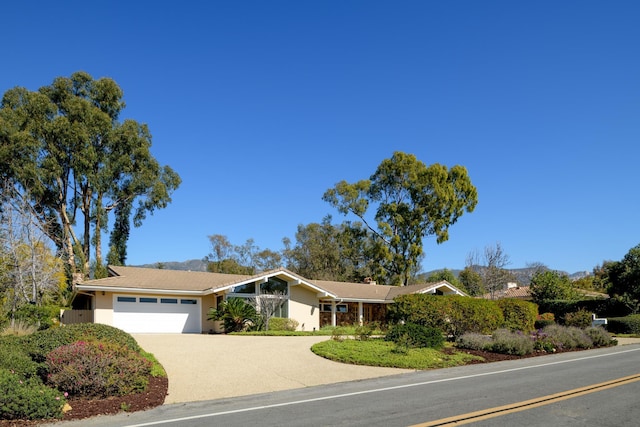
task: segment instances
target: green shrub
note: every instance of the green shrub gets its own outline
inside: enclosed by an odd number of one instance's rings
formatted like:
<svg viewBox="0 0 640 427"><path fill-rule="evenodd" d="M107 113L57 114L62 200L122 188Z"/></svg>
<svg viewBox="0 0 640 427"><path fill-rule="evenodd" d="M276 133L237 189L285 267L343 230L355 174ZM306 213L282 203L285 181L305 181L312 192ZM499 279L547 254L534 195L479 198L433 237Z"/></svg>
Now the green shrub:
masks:
<svg viewBox="0 0 640 427"><path fill-rule="evenodd" d="M521 356L533 353L534 349L534 343L530 336L517 332L513 332L507 329L500 329L495 331L492 337L491 351L498 353L507 354L519 355Z"/></svg>
<svg viewBox="0 0 640 427"><path fill-rule="evenodd" d="M444 339L442 331L438 328L428 327L410 323L393 325L390 329L385 337L385 341L391 341L397 344L406 346L419 348L426 347L438 349L443 347L444 343Z"/></svg>
<svg viewBox="0 0 640 427"><path fill-rule="evenodd" d="M613 318L608 318L607 330L612 333L621 334L640 334L640 314L623 317Z"/></svg>
<svg viewBox="0 0 640 427"><path fill-rule="evenodd" d="M584 309L580 309L574 312L568 313L564 316L564 324L567 326L572 326L580 328L586 328L591 326L592 322L592 314L588 311Z"/></svg>
<svg viewBox="0 0 640 427"><path fill-rule="evenodd" d="M536 320L534 324L535 329L538 330L545 328L547 326L555 324L555 316L554 314L549 312L545 312L537 316Z"/></svg>
<svg viewBox="0 0 640 427"><path fill-rule="evenodd" d="M140 351L140 347L132 336L121 330L104 324L82 323L43 331L39 331L31 335L23 337L24 344L33 360L37 362L44 362L48 353L57 348L62 346L71 344L78 341L102 341L123 346L135 351Z"/></svg>
<svg viewBox="0 0 640 427"><path fill-rule="evenodd" d="M500 309L494 301L470 298L455 295L447 296L442 296L419 294L397 296L388 309L388 316L391 323L398 323L402 321L440 329L448 336L455 338L467 332L475 332L487 334L498 328L505 321Z"/></svg>
<svg viewBox="0 0 640 427"><path fill-rule="evenodd" d="M538 308L536 304L526 301L510 298L505 298L496 301L496 303L501 310L504 318L504 321L501 327L514 331L520 331L529 332L533 330L535 326L535 322L538 315Z"/></svg>
<svg viewBox="0 0 640 427"><path fill-rule="evenodd" d="M466 333L457 338L456 343L457 347L466 349L477 350L489 350L491 347L492 341L491 337L482 334L474 333Z"/></svg>
<svg viewBox="0 0 640 427"><path fill-rule="evenodd" d="M612 339L611 335L603 328L599 326L595 327L589 327L584 330L588 337L592 340L594 347L606 347L616 345L617 341Z"/></svg>
<svg viewBox="0 0 640 427"><path fill-rule="evenodd" d="M40 306L29 304L25 304L16 311L14 316L15 320L32 325L37 326L39 330L45 330L55 325L59 325L60 308L57 306Z"/></svg>
<svg viewBox="0 0 640 427"><path fill-rule="evenodd" d="M355 337L356 339L361 341L365 341L369 339L373 333L373 327L369 325L364 325L356 327L355 333Z"/></svg>
<svg viewBox="0 0 640 427"><path fill-rule="evenodd" d="M12 341L4 339L0 344L0 368L9 370L25 378L36 377L38 370L38 363L34 362L24 350L22 346L17 344L17 340L13 340Z"/></svg>
<svg viewBox="0 0 640 427"><path fill-rule="evenodd" d="M277 317L272 317L269 321L269 330L274 331L294 331L298 328L299 322L293 319Z"/></svg>
<svg viewBox="0 0 640 427"><path fill-rule="evenodd" d="M60 347L50 352L46 358L48 373L47 382L60 390L66 391L73 395L103 397L115 396L144 391L147 386L152 364L141 355L122 345L93 342L78 341L78 342Z"/></svg>
<svg viewBox="0 0 640 427"><path fill-rule="evenodd" d="M25 379L19 375L1 367L0 369L0 413L0 419L10 420L23 419L37 419L58 418L62 418L62 408L66 402L62 393L46 386L36 377Z"/></svg>

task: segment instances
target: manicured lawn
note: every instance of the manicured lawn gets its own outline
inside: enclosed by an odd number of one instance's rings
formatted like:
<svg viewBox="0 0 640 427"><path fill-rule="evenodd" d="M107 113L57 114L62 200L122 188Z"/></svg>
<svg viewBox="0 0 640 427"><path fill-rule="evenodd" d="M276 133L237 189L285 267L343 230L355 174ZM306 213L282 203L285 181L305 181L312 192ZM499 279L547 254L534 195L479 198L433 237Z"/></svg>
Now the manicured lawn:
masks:
<svg viewBox="0 0 640 427"><path fill-rule="evenodd" d="M450 367L464 365L479 358L465 353L457 352L451 348L442 351L429 348L399 348L396 344L379 339L372 339L364 341L348 339L342 341L328 340L315 344L311 349L315 354L338 362L372 366L394 367L419 370Z"/></svg>

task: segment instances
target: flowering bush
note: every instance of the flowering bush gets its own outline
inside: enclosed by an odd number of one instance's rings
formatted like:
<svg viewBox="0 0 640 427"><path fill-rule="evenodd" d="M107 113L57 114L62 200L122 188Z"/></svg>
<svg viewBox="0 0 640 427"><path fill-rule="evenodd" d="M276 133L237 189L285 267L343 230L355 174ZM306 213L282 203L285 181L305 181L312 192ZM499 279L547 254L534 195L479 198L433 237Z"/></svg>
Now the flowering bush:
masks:
<svg viewBox="0 0 640 427"><path fill-rule="evenodd" d="M59 389L67 391L73 395L104 397L140 392L146 389L151 369L151 363L137 353L124 346L104 343L79 341L72 344L60 347L50 352L45 359L48 370L47 382Z"/></svg>
<svg viewBox="0 0 640 427"><path fill-rule="evenodd" d="M10 420L21 419L35 419L58 418L62 417L62 409L66 402L64 395L60 392L44 385L37 376L26 379L19 374L6 369L0 368L0 419L6 419Z"/></svg>

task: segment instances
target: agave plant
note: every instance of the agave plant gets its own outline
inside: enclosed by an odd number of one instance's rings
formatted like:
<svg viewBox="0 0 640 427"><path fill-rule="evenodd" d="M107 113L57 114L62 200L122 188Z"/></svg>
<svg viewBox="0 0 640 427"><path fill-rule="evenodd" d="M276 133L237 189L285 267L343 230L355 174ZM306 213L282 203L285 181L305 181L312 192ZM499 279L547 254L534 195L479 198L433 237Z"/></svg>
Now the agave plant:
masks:
<svg viewBox="0 0 640 427"><path fill-rule="evenodd" d="M208 320L222 320L224 325L225 332L238 332L243 330L250 325L256 323L258 317L254 307L241 298L231 298L224 301L216 308L210 308L208 315Z"/></svg>

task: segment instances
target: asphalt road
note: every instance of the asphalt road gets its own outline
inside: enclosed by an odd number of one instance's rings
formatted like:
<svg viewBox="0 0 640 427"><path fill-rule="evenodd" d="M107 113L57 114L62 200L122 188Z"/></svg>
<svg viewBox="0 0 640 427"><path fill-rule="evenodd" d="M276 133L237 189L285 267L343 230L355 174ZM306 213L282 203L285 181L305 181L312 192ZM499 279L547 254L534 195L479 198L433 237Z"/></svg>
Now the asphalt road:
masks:
<svg viewBox="0 0 640 427"><path fill-rule="evenodd" d="M460 417L475 426L640 426L640 345L632 345L496 363L412 373L380 378L234 398L164 406L145 412L82 420L81 424L62 423L66 426L181 426L340 426L425 426L443 425Z"/></svg>

